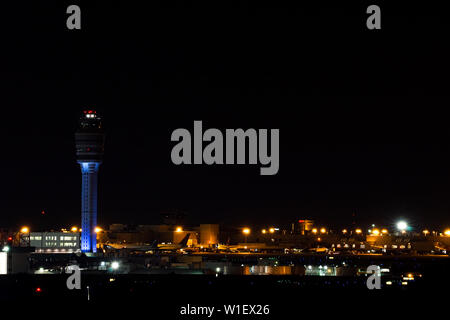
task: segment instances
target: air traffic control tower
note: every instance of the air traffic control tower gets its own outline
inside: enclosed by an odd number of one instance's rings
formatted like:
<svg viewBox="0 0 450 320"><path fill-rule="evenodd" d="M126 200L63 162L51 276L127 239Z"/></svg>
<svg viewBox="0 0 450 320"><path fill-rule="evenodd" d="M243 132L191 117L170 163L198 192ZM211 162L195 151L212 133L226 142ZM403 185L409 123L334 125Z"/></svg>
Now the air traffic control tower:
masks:
<svg viewBox="0 0 450 320"><path fill-rule="evenodd" d="M98 171L103 158L104 146L104 134L101 119L94 110L84 110L80 119L78 129L75 134L76 148L76 152L77 162L81 165L82 179L81 208L82 217L81 226L82 230L81 235L81 252L97 252L96 239L97 215L98 201L97 197L98 189Z"/></svg>

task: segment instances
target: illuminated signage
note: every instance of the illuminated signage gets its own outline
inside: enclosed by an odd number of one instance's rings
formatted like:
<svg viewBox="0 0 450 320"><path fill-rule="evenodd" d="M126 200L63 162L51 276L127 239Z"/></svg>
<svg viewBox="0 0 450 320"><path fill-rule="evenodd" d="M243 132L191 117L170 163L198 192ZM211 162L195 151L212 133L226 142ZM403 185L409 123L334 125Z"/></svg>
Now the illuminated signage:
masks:
<svg viewBox="0 0 450 320"><path fill-rule="evenodd" d="M7 274L7 253L5 252L0 252L0 275L5 274Z"/></svg>

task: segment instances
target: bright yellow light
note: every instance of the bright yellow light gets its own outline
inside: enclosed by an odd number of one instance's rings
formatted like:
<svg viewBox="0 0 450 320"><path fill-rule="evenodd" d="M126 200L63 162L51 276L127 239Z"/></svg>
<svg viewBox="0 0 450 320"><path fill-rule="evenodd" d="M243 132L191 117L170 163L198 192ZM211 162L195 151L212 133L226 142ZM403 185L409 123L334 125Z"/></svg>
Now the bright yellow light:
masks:
<svg viewBox="0 0 450 320"><path fill-rule="evenodd" d="M270 233L274 233L275 231L275 229L274 228L270 228L269 231Z"/></svg>
<svg viewBox="0 0 450 320"><path fill-rule="evenodd" d="M356 229L355 232L357 234L361 234L362 232L362 230L360 229Z"/></svg>
<svg viewBox="0 0 450 320"><path fill-rule="evenodd" d="M347 232L347 229L343 229L342 232L344 234L348 233Z"/></svg>
<svg viewBox="0 0 450 320"><path fill-rule="evenodd" d="M267 232L266 229L262 229L262 233L265 234Z"/></svg>
<svg viewBox="0 0 450 320"><path fill-rule="evenodd" d="M95 233L100 233L98 232L104 231L99 227L97 227L94 229Z"/></svg>
<svg viewBox="0 0 450 320"><path fill-rule="evenodd" d="M244 228L243 231L243 233L247 235L250 234L250 229L248 228Z"/></svg>
<svg viewBox="0 0 450 320"><path fill-rule="evenodd" d="M322 234L326 233L326 229L325 228L321 228L320 231Z"/></svg>
<svg viewBox="0 0 450 320"><path fill-rule="evenodd" d="M387 229L383 229L382 228L381 233L386 234L388 233L388 230Z"/></svg>
<svg viewBox="0 0 450 320"><path fill-rule="evenodd" d="M429 231L427 230L423 230L423 234L425 235L429 234Z"/></svg>
<svg viewBox="0 0 450 320"><path fill-rule="evenodd" d="M446 236L450 236L450 229L446 229L444 232L444 233Z"/></svg>
<svg viewBox="0 0 450 320"><path fill-rule="evenodd" d="M178 233L183 231L183 229L180 225L179 227L177 227L175 231L178 232Z"/></svg>
<svg viewBox="0 0 450 320"><path fill-rule="evenodd" d="M20 231L22 233L29 233L29 228L27 227L22 227Z"/></svg>
<svg viewBox="0 0 450 320"><path fill-rule="evenodd" d="M78 230L79 229L75 226L71 228L72 233L73 232L77 232Z"/></svg>
<svg viewBox="0 0 450 320"><path fill-rule="evenodd" d="M316 228L313 228L312 231L315 235L318 231Z"/></svg>
<svg viewBox="0 0 450 320"><path fill-rule="evenodd" d="M373 235L378 236L380 233L381 232L377 229L373 229L372 232Z"/></svg>

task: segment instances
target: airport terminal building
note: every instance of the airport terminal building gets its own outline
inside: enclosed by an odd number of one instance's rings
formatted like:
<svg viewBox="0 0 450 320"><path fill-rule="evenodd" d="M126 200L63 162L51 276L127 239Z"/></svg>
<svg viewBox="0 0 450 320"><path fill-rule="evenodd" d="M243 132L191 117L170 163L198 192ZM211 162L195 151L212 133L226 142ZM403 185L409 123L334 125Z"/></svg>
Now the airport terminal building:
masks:
<svg viewBox="0 0 450 320"><path fill-rule="evenodd" d="M80 234L77 232L30 232L30 246L35 248L35 252L50 253L65 253L80 252Z"/></svg>

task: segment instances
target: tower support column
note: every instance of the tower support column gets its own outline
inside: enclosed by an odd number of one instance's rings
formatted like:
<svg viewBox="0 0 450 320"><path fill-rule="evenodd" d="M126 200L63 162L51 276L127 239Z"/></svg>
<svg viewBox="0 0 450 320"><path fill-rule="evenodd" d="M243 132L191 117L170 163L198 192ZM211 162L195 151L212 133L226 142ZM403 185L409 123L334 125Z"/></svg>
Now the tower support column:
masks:
<svg viewBox="0 0 450 320"><path fill-rule="evenodd" d="M101 162L99 161L77 161L80 165L82 174L82 185L81 202L82 216L81 249L82 252L97 252L97 236L95 229L97 225L98 187L98 172Z"/></svg>

